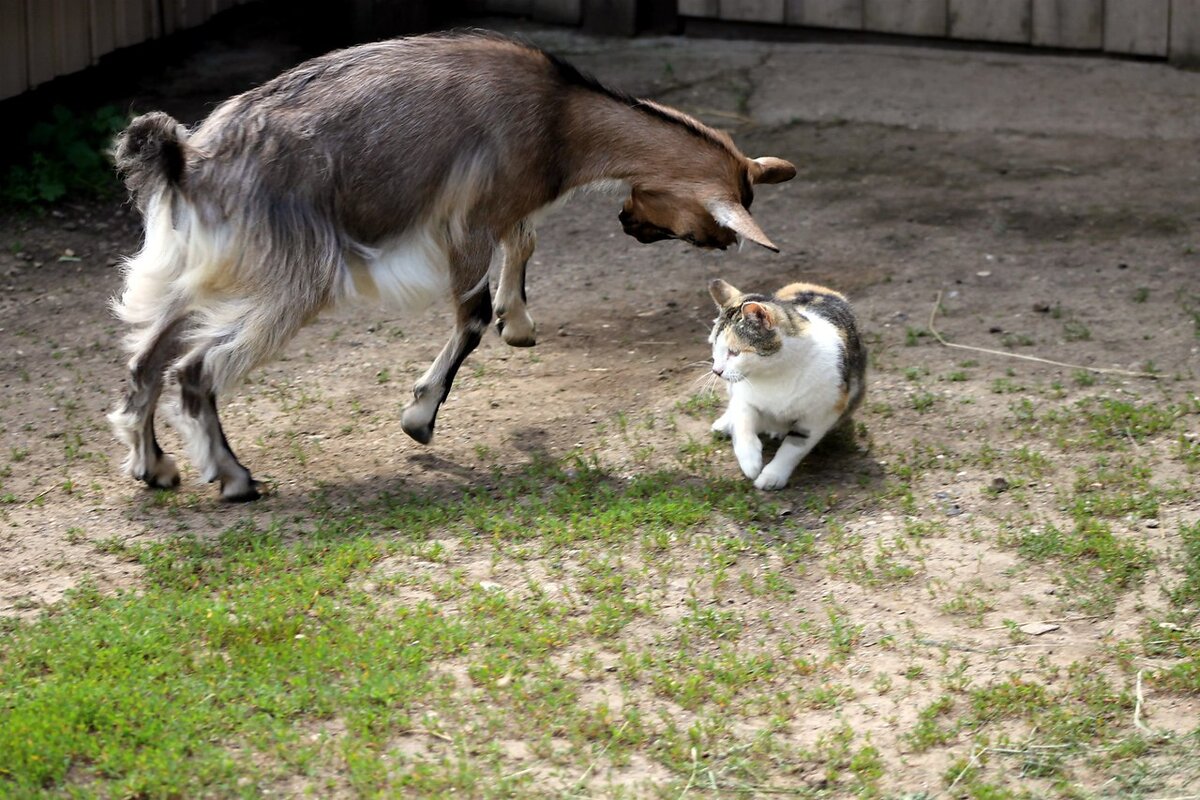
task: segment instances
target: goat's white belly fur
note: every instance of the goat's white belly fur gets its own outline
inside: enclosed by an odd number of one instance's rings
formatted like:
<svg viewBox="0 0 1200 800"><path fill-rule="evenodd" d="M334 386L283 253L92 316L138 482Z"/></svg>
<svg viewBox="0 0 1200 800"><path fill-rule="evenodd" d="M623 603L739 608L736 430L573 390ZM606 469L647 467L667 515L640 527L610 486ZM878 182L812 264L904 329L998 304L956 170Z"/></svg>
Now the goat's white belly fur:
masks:
<svg viewBox="0 0 1200 800"><path fill-rule="evenodd" d="M428 230L419 230L373 248L363 248L361 253L348 258L355 296L373 298L390 307L407 311L419 311L447 298L450 291L449 263L444 250Z"/></svg>

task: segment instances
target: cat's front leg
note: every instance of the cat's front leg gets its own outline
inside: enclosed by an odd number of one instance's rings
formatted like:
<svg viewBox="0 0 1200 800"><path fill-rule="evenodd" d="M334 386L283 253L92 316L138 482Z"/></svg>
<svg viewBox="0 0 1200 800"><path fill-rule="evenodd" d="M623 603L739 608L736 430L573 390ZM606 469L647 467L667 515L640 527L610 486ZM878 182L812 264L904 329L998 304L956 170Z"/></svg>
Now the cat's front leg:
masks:
<svg viewBox="0 0 1200 800"><path fill-rule="evenodd" d="M808 454L825 431L808 431L794 431L787 434L771 462L764 468L755 480L755 486L761 490L770 491L785 487L792 473L803 458Z"/></svg>
<svg viewBox="0 0 1200 800"><path fill-rule="evenodd" d="M763 468L762 444L758 437L757 416L751 409L742 409L736 413L732 407L727 415L732 416L731 429L734 453L744 474L752 480L758 477Z"/></svg>
<svg viewBox="0 0 1200 800"><path fill-rule="evenodd" d="M726 437L731 437L733 426L732 419L732 409L728 409L711 425L711 431L716 434Z"/></svg>

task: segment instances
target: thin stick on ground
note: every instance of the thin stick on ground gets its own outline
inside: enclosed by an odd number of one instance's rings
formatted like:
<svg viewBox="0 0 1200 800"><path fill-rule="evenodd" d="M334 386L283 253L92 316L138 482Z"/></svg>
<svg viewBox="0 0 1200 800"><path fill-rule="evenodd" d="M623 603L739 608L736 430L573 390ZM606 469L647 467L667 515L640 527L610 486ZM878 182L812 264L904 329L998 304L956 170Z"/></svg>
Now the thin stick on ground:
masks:
<svg viewBox="0 0 1200 800"><path fill-rule="evenodd" d="M1052 360L1040 357L969 345L960 344L947 341L937 329L934 324L935 318L941 302L943 292L939 291L929 316L928 329L938 342L943 346L1010 358L1031 361L1056 366L1105 374L1111 374L1155 380L1160 376L1150 372L1125 370L1117 368L1107 368L1074 364Z"/></svg>
<svg viewBox="0 0 1200 800"><path fill-rule="evenodd" d="M582 785L598 762L625 730L629 723L627 718L620 727L591 762L580 776L574 783L574 787L578 787Z"/></svg>
<svg viewBox="0 0 1200 800"><path fill-rule="evenodd" d="M1144 699L1142 679L1144 670L1138 670L1136 677L1136 684L1135 688L1136 700L1133 718L1134 726L1141 732L1149 736L1153 736L1155 732L1141 721L1141 711Z"/></svg>
<svg viewBox="0 0 1200 800"><path fill-rule="evenodd" d="M967 763L958 774L947 789L947 793L952 792L955 787L973 767L977 764L984 753L988 752L989 748L985 747L978 751L972 749L972 753Z"/></svg>

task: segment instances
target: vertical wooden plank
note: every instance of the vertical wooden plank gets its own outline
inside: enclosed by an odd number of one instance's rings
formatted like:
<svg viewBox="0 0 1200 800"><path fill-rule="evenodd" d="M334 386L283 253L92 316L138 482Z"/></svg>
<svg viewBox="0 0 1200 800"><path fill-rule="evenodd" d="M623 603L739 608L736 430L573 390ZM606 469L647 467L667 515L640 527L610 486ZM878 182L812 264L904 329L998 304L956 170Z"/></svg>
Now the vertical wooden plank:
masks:
<svg viewBox="0 0 1200 800"><path fill-rule="evenodd" d="M27 35L26 46L29 86L34 88L56 76L54 37L54 5L44 0L26 0L26 29Z"/></svg>
<svg viewBox="0 0 1200 800"><path fill-rule="evenodd" d="M491 12L527 15L533 12L533 0L487 0L487 10Z"/></svg>
<svg viewBox="0 0 1200 800"><path fill-rule="evenodd" d="M947 0L864 0L864 29L884 33L924 36L944 37L947 33Z"/></svg>
<svg viewBox="0 0 1200 800"><path fill-rule="evenodd" d="M116 38L114 6L117 0L88 0L89 12L89 28L91 47L91 57L93 65L102 56L110 52L116 48Z"/></svg>
<svg viewBox="0 0 1200 800"><path fill-rule="evenodd" d="M161 36L167 36L182 28L182 0L164 0L159 10L159 24L158 28Z"/></svg>
<svg viewBox="0 0 1200 800"><path fill-rule="evenodd" d="M115 0L114 14L115 42L117 47L131 46L155 37L154 31L150 26L147 0Z"/></svg>
<svg viewBox="0 0 1200 800"><path fill-rule="evenodd" d="M719 11L718 0L679 0L678 7L678 13L682 16L702 17L709 18L718 16Z"/></svg>
<svg viewBox="0 0 1200 800"><path fill-rule="evenodd" d="M208 0L176 0L179 4L179 26L184 29L196 27L206 21L210 15L211 11Z"/></svg>
<svg viewBox="0 0 1200 800"><path fill-rule="evenodd" d="M1100 49L1103 44L1103 0L1033 0L1033 25L1031 41L1033 45L1078 49Z"/></svg>
<svg viewBox="0 0 1200 800"><path fill-rule="evenodd" d="M1170 11L1169 59L1173 63L1188 67L1200 66L1200 0L1172 0Z"/></svg>
<svg viewBox="0 0 1200 800"><path fill-rule="evenodd" d="M637 0L583 0L581 21L585 32L603 35L612 35L631 36L637 33Z"/></svg>
<svg viewBox="0 0 1200 800"><path fill-rule="evenodd" d="M784 20L784 0L719 0L719 16L721 20L775 23L783 24Z"/></svg>
<svg viewBox="0 0 1200 800"><path fill-rule="evenodd" d="M92 63L91 48L90 22L86 6L76 0L54 0L54 10L56 37L56 72L60 75L70 74L86 68Z"/></svg>
<svg viewBox="0 0 1200 800"><path fill-rule="evenodd" d="M1167 56L1169 33L1169 0L1104 0L1104 50L1111 52L1157 56Z"/></svg>
<svg viewBox="0 0 1200 800"><path fill-rule="evenodd" d="M863 25L863 0L787 0L785 11L785 22L790 25L844 29L861 29Z"/></svg>
<svg viewBox="0 0 1200 800"><path fill-rule="evenodd" d="M581 0L533 0L533 16L537 20L560 24L577 25L581 20Z"/></svg>
<svg viewBox="0 0 1200 800"><path fill-rule="evenodd" d="M29 87L27 41L26 0L0 0L0 99L14 96L23 92Z"/></svg>
<svg viewBox="0 0 1200 800"><path fill-rule="evenodd" d="M949 0L948 13L948 29L950 38L960 39L1028 44L1031 40L1031 0Z"/></svg>

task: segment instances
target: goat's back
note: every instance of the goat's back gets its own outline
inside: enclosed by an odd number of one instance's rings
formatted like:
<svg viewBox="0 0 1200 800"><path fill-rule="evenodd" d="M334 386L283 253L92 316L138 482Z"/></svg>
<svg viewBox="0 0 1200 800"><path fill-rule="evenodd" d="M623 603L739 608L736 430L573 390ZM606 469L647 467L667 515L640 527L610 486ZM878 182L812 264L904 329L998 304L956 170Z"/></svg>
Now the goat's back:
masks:
<svg viewBox="0 0 1200 800"><path fill-rule="evenodd" d="M484 218L500 212L517 220L553 199L562 186L564 164L559 128L566 83L556 63L539 50L499 37L476 34L454 34L406 38L348 48L313 59L219 106L191 136L187 180L192 198L213 198L222 217L256 205L314 207L329 213L350 237L371 245L408 229L443 203Z"/></svg>

